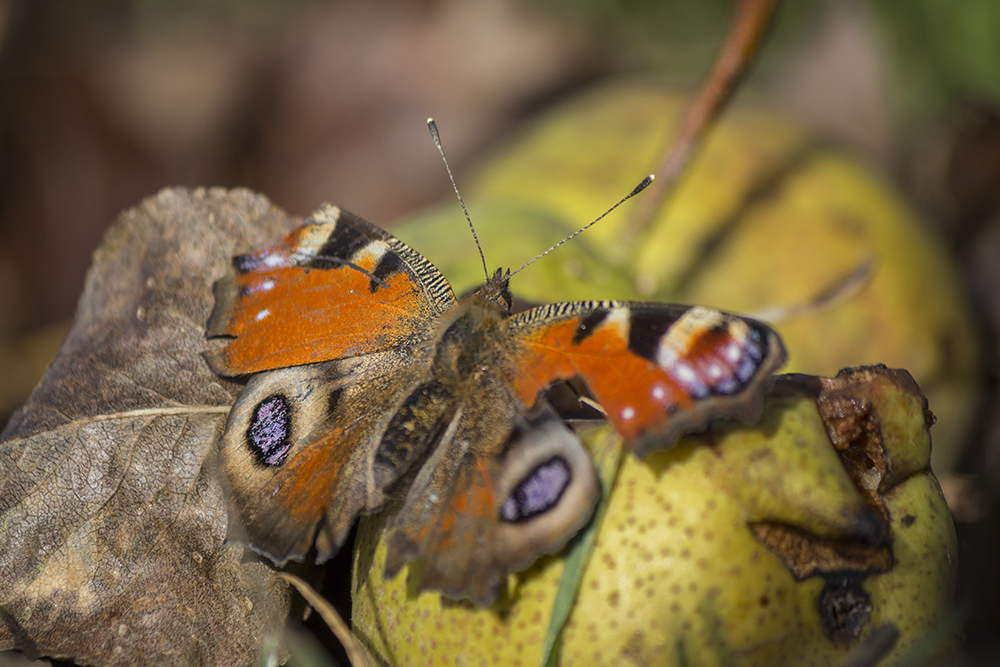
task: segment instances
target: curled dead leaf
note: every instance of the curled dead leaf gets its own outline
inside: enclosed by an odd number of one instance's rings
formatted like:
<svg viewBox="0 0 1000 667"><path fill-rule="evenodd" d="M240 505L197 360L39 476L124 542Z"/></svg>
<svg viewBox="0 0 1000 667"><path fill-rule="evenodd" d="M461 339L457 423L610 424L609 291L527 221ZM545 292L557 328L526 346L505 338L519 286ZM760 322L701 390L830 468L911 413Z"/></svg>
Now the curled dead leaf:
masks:
<svg viewBox="0 0 1000 667"><path fill-rule="evenodd" d="M0 648L87 664L247 664L254 661L263 639L288 613L287 585L274 582L272 566L225 544L226 510L218 477L216 442L239 386L216 377L203 362L204 325L212 306L211 286L233 254L272 241L295 223L262 197L245 191L167 189L119 217L95 255L73 327L30 401L13 416L0 441Z"/></svg>

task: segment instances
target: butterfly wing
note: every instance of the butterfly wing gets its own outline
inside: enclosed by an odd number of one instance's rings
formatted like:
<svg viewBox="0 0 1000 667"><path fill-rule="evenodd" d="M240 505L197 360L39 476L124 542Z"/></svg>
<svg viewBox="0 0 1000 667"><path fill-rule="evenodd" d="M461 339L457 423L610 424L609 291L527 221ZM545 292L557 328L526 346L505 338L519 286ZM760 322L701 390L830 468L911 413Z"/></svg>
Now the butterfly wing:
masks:
<svg viewBox="0 0 1000 667"><path fill-rule="evenodd" d="M383 230L335 207L325 207L287 236L282 245L266 251L234 258L232 271L215 285L216 305L208 324L208 335L232 338L225 347L205 355L214 371L228 376L254 373L232 410L221 443L221 465L230 505L230 537L270 556L277 562L303 558L316 540L317 559L323 561L338 549L357 515L382 505L385 490L423 456L437 434L436 420L443 419L448 407L439 395L420 389L432 351L433 321L455 303L451 288L433 265ZM392 453L379 449L383 434L394 433Z"/></svg>
<svg viewBox="0 0 1000 667"><path fill-rule="evenodd" d="M385 487L398 476L375 470L376 435L385 429L393 407L394 393L372 391L405 380L414 372L396 371L391 378L384 374L385 355L376 354L347 363L335 361L254 374L232 408L220 446L223 475L229 503L228 539L250 546L280 564L290 559L302 560L316 542L318 560L323 561L338 550L358 513L382 505Z"/></svg>
<svg viewBox="0 0 1000 667"><path fill-rule="evenodd" d="M447 280L425 258L380 228L336 207L327 205L287 236L281 245L261 252L234 257L232 271L215 284L215 306L208 323L207 336L232 338L225 347L205 354L211 369L220 375L233 376L348 357L412 345L430 333L428 323L456 303Z"/></svg>
<svg viewBox="0 0 1000 667"><path fill-rule="evenodd" d="M643 302L604 302L554 303L520 313L509 320L514 388L526 405L532 405L541 391L556 381L581 376L630 447L640 455L672 445L681 435L702 430L714 419L735 418L748 422L759 417L763 390L773 373L784 363L786 355L779 336L761 322L703 307Z"/></svg>
<svg viewBox="0 0 1000 667"><path fill-rule="evenodd" d="M542 555L558 552L590 518L602 488L587 453L576 436L542 398L530 412L496 376L484 378L474 397L462 403L433 453L413 481L400 511L392 519L385 574L391 578L405 563L420 559L422 565L410 573L418 590L434 589L454 598L468 598L482 607L494 602L508 574L525 569Z"/></svg>

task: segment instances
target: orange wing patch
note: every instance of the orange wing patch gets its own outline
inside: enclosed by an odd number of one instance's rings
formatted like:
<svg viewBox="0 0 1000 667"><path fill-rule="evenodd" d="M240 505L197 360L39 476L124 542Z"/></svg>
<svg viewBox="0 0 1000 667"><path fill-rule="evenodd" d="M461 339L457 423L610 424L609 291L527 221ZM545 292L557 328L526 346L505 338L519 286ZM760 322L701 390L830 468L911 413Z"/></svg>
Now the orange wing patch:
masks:
<svg viewBox="0 0 1000 667"><path fill-rule="evenodd" d="M424 300L409 276L401 272L389 277L373 294L370 290L371 279L363 273L348 267L333 269L315 269L292 267L268 272L265 277L252 273L234 277L231 284L236 297L228 302L224 314L225 326L220 330L209 330L212 335L234 336L234 340L222 349L206 357L215 371L225 375L237 375L354 356L393 347L419 330L412 321L424 313Z"/></svg>
<svg viewBox="0 0 1000 667"><path fill-rule="evenodd" d="M427 322L441 307L434 299L453 299L442 278L432 266L381 229L330 206L291 233L275 248L234 258L232 271L215 284L215 307L208 323L208 336L233 338L225 347L204 355L213 371L227 377L360 355L400 345L414 337L431 335Z"/></svg>
<svg viewBox="0 0 1000 667"><path fill-rule="evenodd" d="M669 375L652 362L635 354L629 349L627 332L622 332L617 324L602 328L581 342L574 343L578 323L574 320L561 322L537 331L525 344L528 357L517 363L521 371L515 378L515 389L526 405L533 405L539 393L554 381L570 379L577 376L582 377L611 420L627 442L636 442L645 430L662 421L666 414L691 405L692 400Z"/></svg>
<svg viewBox="0 0 1000 667"><path fill-rule="evenodd" d="M679 313L658 309L657 305L616 303L577 312L571 317L532 326L518 336L514 362L510 365L515 389L526 405L534 405L539 393L555 381L581 376L625 440L636 450L646 451L656 438L660 447L681 435L705 428L711 419L721 417L751 418L759 410L760 394L758 387L784 362L785 354L777 335L759 323L698 306Z"/></svg>

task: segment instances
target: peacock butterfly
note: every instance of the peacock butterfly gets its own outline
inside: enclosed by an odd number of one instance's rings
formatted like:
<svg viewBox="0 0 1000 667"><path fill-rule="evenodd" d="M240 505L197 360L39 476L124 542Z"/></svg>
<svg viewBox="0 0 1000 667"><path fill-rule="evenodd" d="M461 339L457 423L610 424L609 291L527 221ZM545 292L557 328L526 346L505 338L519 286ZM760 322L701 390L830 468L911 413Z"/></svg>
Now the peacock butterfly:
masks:
<svg viewBox="0 0 1000 667"><path fill-rule="evenodd" d="M544 391L562 380L581 379L631 450L641 457L725 417L750 422L759 416L763 390L786 356L779 336L761 322L703 307L650 302L584 301L548 304L511 315L510 271L499 271L472 293L457 299L445 277L424 257L376 225L327 204L274 248L233 258L231 271L215 283L215 306L207 325L207 337L228 339L227 344L204 355L213 371L225 377L251 376L232 409L221 442L222 471L230 505L229 536L280 563L305 557L315 545L318 563L337 553L357 516L380 509L391 495L402 495L402 505L391 521L386 576L394 576L405 563L421 560L416 586L488 606L495 598L505 577L560 549L587 522L600 495L601 485L580 439L547 402Z"/></svg>

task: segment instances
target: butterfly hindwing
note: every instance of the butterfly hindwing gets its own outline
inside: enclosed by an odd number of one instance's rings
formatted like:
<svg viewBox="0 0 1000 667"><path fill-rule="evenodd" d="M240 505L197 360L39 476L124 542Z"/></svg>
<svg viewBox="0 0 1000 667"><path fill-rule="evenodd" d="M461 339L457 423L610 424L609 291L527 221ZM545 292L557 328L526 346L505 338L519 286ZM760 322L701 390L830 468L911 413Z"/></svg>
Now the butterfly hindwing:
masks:
<svg viewBox="0 0 1000 667"><path fill-rule="evenodd" d="M630 447L640 455L672 445L680 436L704 429L715 418L734 418L749 422L758 416L765 384L785 360L785 351L777 334L758 321L703 307L656 303L607 301L549 304L514 316L508 321L512 342L512 385L528 406L540 392L554 381L581 377Z"/></svg>
<svg viewBox="0 0 1000 667"><path fill-rule="evenodd" d="M471 397L462 404L438 446L411 484L403 505L390 524L393 530L388 546L386 577L392 577L405 563L419 560L422 566L415 571L417 590L434 589L456 598L467 598L482 606L494 601L508 574L528 568L539 556L558 552L589 519L601 493L601 485L587 453L578 438L543 400L529 412L506 388L496 386L497 393L486 391L475 395L489 404L484 410Z"/></svg>
<svg viewBox="0 0 1000 667"><path fill-rule="evenodd" d="M340 547L357 515L383 505L386 489L408 470L414 459L426 450L427 442L412 443L416 457L387 462L378 458L380 439L401 409L399 398L407 386L416 382L420 369L385 352L349 360L299 366L253 375L232 410L220 446L221 466L229 504L229 538L247 544L278 562L303 559L316 541L318 561L324 561Z"/></svg>
<svg viewBox="0 0 1000 667"><path fill-rule="evenodd" d="M456 300L446 280L430 262L383 230L337 207L325 206L289 235L281 245L261 252L235 257L232 270L215 284L215 307L208 323L207 336L232 338L225 347L205 354L211 369L222 375L233 376L360 355L415 344L430 334L429 321L451 307Z"/></svg>

